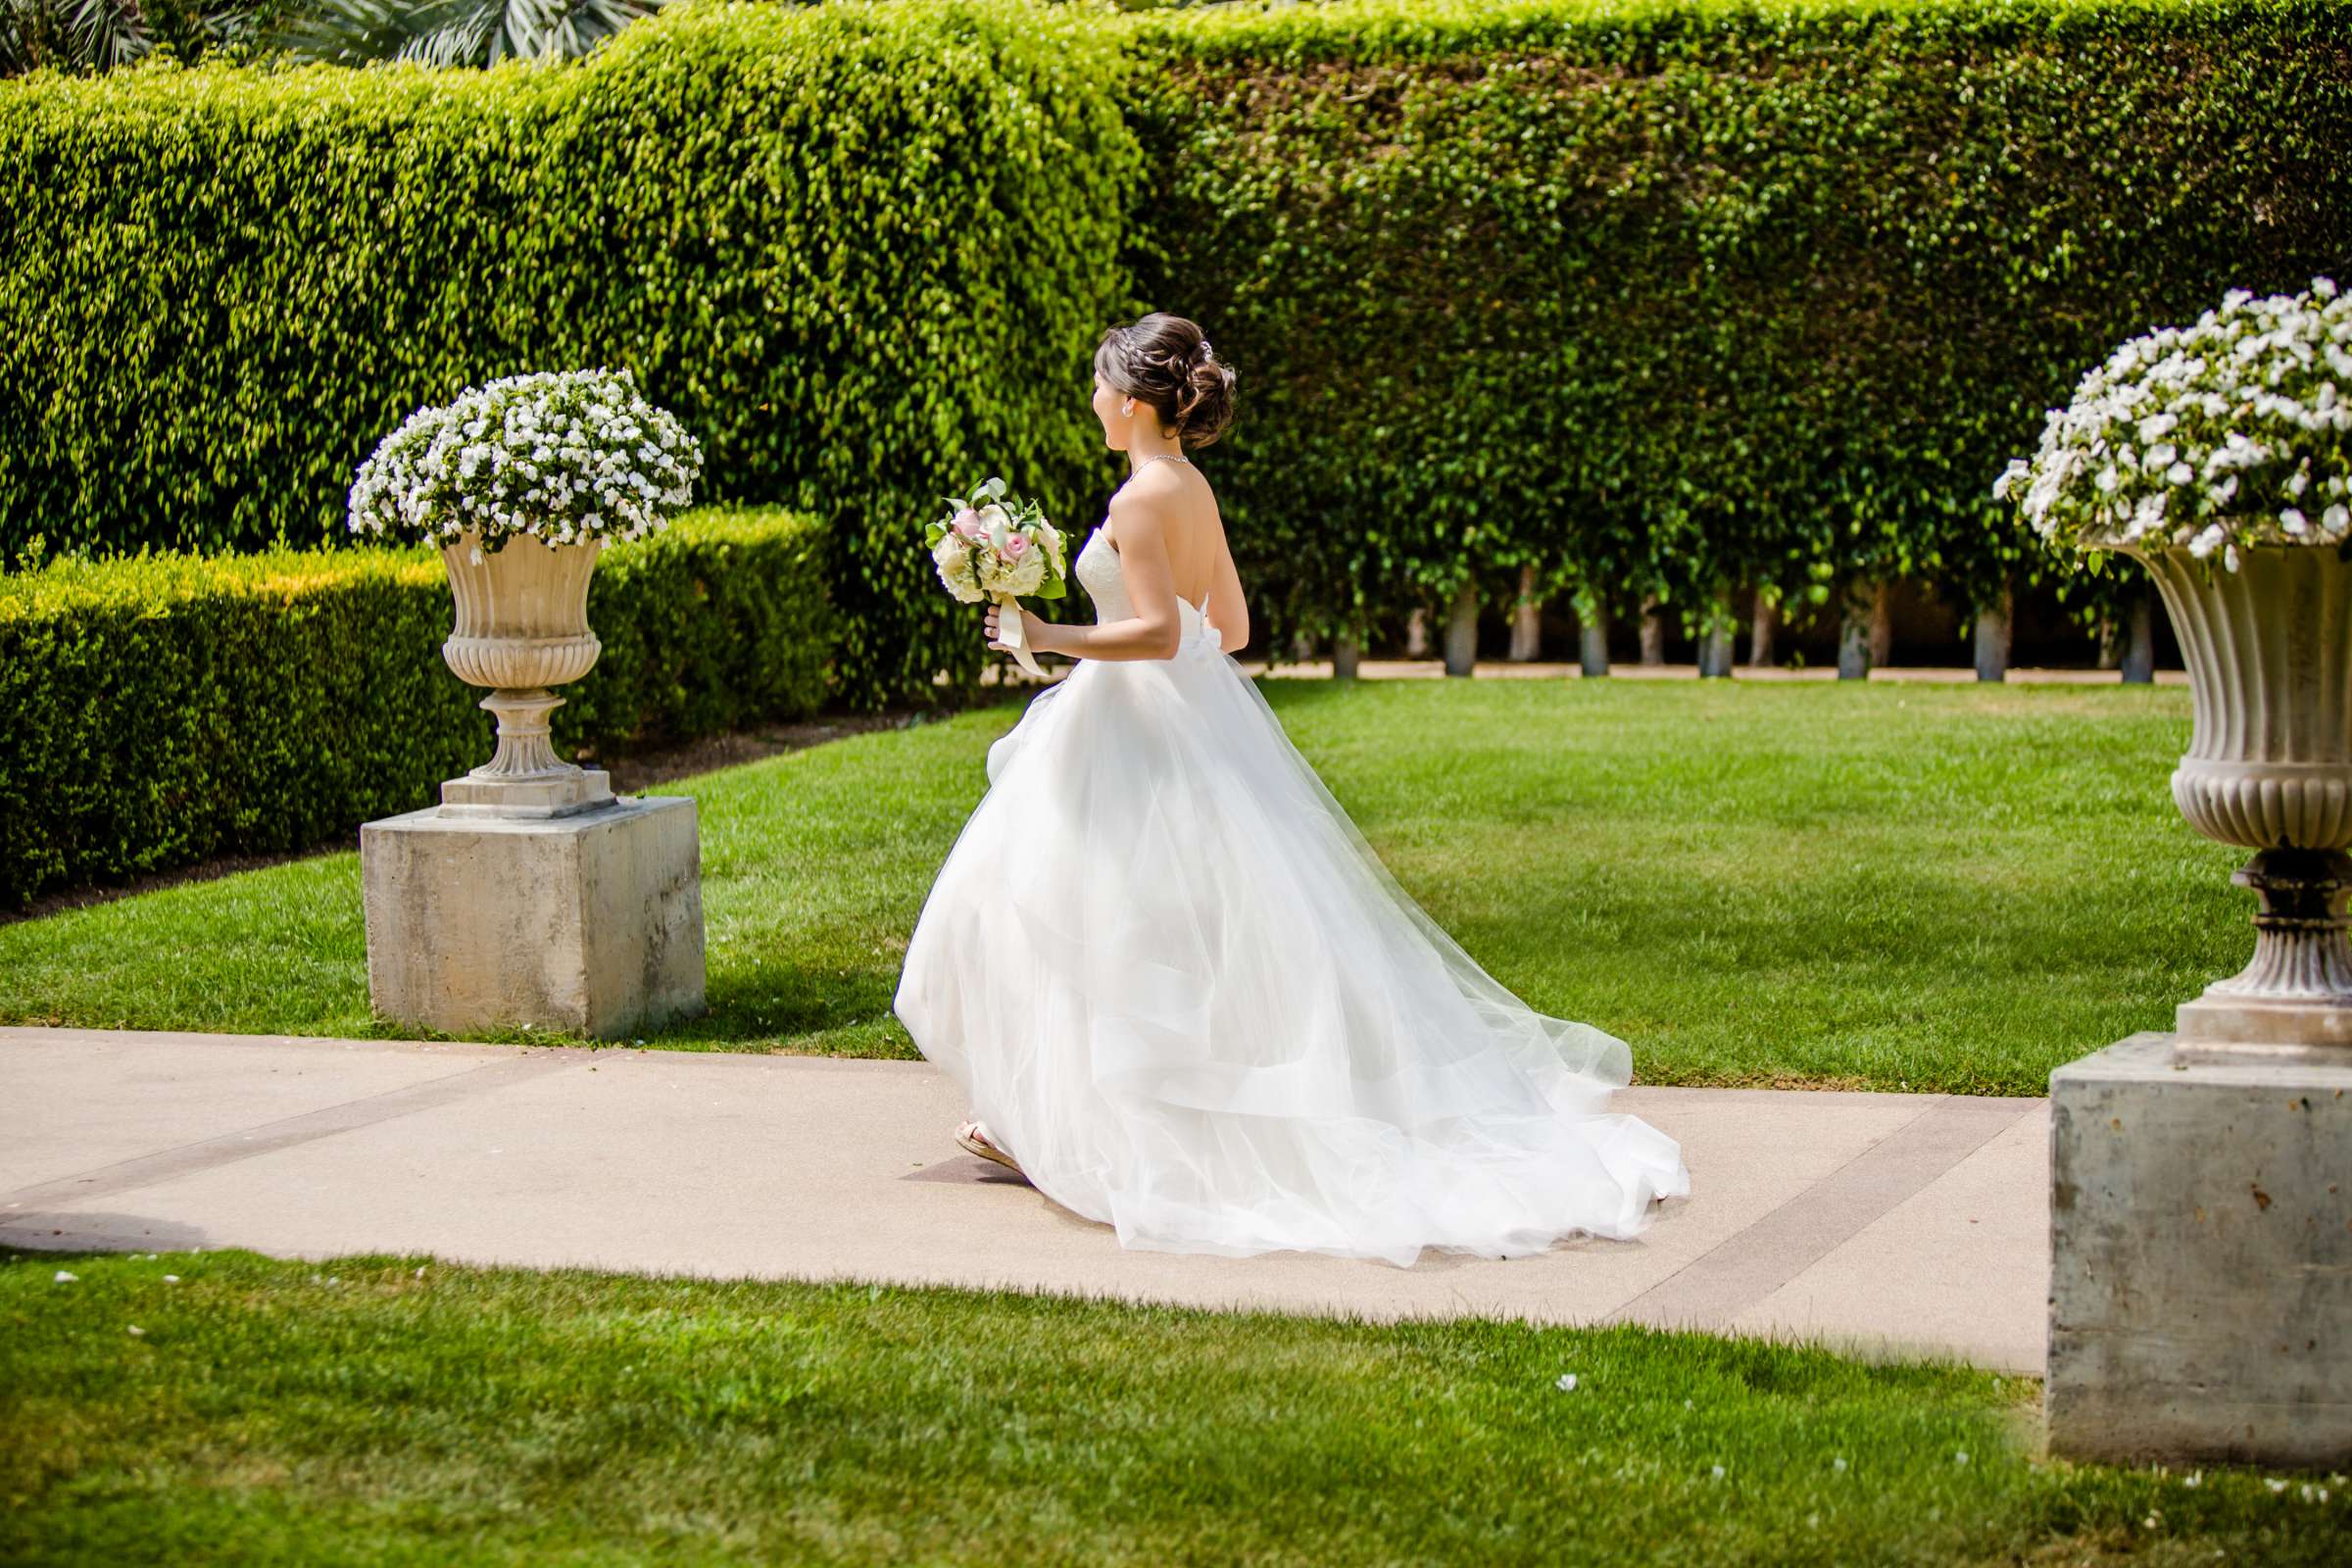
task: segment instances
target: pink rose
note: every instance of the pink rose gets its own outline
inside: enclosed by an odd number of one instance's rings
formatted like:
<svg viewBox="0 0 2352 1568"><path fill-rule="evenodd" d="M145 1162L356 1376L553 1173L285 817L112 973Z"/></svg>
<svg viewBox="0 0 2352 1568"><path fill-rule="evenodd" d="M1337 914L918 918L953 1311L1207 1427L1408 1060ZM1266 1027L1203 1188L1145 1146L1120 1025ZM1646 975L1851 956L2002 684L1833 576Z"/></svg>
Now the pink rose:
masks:
<svg viewBox="0 0 2352 1568"><path fill-rule="evenodd" d="M1007 539L1004 548L1004 554L1007 560L1018 563L1029 547L1030 542L1027 537L1016 533Z"/></svg>
<svg viewBox="0 0 2352 1568"><path fill-rule="evenodd" d="M953 525L956 531L968 539L977 539L983 531L978 512L967 507L956 514Z"/></svg>

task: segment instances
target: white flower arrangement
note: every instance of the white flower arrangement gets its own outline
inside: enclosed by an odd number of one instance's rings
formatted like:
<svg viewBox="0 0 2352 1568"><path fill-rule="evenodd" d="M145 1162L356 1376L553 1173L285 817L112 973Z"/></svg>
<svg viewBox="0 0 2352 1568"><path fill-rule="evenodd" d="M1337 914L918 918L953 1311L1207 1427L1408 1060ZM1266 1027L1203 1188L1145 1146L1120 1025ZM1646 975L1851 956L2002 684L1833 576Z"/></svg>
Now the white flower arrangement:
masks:
<svg viewBox="0 0 2352 1568"><path fill-rule="evenodd" d="M2229 570L2237 570L2239 550L2260 544L2341 545L2352 533L2352 467L2345 435L2352 430L2352 301L2328 277L2315 277L2307 293L2256 299L2248 289L2231 290L2189 328L2165 328L2125 342L2079 382L2070 408L2050 410L2035 457L2012 461L1992 486L1995 498L2014 499L2036 531L2050 542L2089 550L2184 548L2201 561L2219 552Z"/></svg>
<svg viewBox="0 0 2352 1568"><path fill-rule="evenodd" d="M959 602L974 603L993 597L1025 595L1053 601L1067 596L1064 535L1045 518L1037 502L1016 498L1006 501L1004 480L993 476L974 489L971 499L943 497L956 511L926 525L926 545L943 583Z"/></svg>
<svg viewBox="0 0 2352 1568"><path fill-rule="evenodd" d="M673 416L642 398L629 371L599 368L508 376L469 388L446 406L420 408L383 441L359 469L349 496L349 526L354 532L396 533L443 545L478 529L475 563L514 534L530 533L552 546L602 538L635 539L666 526L670 511L688 506L702 464L702 446Z"/></svg>

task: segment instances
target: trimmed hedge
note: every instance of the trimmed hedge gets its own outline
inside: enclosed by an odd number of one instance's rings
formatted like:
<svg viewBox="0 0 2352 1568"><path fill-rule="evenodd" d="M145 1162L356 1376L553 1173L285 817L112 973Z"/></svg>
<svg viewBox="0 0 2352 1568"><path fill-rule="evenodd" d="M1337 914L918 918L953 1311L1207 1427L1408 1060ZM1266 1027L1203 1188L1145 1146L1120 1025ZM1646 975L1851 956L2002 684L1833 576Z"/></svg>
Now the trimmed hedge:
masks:
<svg viewBox="0 0 2352 1568"><path fill-rule="evenodd" d="M0 900L20 908L48 888L107 882L221 854L305 850L374 818L434 804L439 783L490 759L496 722L440 656L455 613L439 552L416 545L405 549L271 550L241 556L146 555L103 562L68 558L0 583ZM604 645L596 665L552 715L560 751L678 739L814 712L825 701L837 618L822 594L819 528L780 510L707 510L686 514L662 532L604 551L590 583L589 623Z"/></svg>
<svg viewBox="0 0 2352 1568"><path fill-rule="evenodd" d="M2049 560L1990 494L1992 480L2117 340L2161 322L2191 320L2232 286L2290 291L2352 261L2352 14L2339 0L1876 0L1766 5L1657 0L1348 0L1261 13L1240 7L1148 14L1134 29L1142 95L1129 110L1159 181L1143 199L1154 245L1137 250L1141 293L1204 319L1250 400L1219 480L1225 517L1266 590L1269 632L1354 630L1476 577L1488 603L1508 603L1522 562L1544 568L1547 587L1660 592L1675 602L1748 583L1819 600L1838 575L1924 577L1967 610Z"/></svg>
<svg viewBox="0 0 2352 1568"><path fill-rule="evenodd" d="M1112 475L1087 409L1087 356L1102 323L1152 307L1198 316L1242 373L1241 421L1208 457L1263 637L1365 631L1470 579L1500 603L1532 562L1544 588L1660 594L1683 607L1742 583L1820 603L1838 579L1919 575L1965 608L2057 562L1990 497L1990 482L2115 340L2212 306L2227 288L2288 289L2352 263L2352 10L2333 0L1386 0L1110 14L1003 0L847 0L788 9L686 0L575 66L475 72L173 69L0 84L0 555L32 538L240 544L331 531L359 456L412 407L490 372L619 362L710 442L713 494L786 502L828 528L827 579L845 616L840 697L853 707L936 700L935 672L969 679L987 656L914 543L940 497L998 470L1084 528Z"/></svg>
<svg viewBox="0 0 2352 1568"><path fill-rule="evenodd" d="M1015 473L1064 514L1103 466L1086 398L1095 332L1125 305L1116 251L1138 156L1109 84L1120 69L1112 38L1082 17L1002 0L843 1L808 8L695 2L637 23L578 65L509 63L493 69L151 67L83 79L37 74L0 86L0 558L56 546L235 548L339 538L357 465L411 411L495 374L619 364L706 443L705 498L783 504L825 523L827 584L844 613L843 697L869 708L891 693L930 702L936 670L975 677L987 656L964 608L939 590L919 544L921 520L986 471Z"/></svg>

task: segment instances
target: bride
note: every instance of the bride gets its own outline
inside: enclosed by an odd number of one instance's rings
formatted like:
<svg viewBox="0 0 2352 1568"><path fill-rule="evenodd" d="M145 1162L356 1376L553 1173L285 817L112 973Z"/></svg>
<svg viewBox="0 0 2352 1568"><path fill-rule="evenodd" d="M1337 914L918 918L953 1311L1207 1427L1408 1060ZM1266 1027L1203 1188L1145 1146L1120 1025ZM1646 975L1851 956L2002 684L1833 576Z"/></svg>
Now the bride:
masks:
<svg viewBox="0 0 2352 1568"><path fill-rule="evenodd" d="M948 855L909 940L893 1006L924 1055L957 1080L974 1112L957 1139L1133 1248L1240 1256L1286 1249L1412 1264L1425 1248L1498 1257L1540 1251L1571 1233L1628 1239L1645 1228L1654 1201L1690 1191L1679 1144L1643 1121L1603 1107L1632 1075L1628 1046L1597 1028L1536 1012L1488 974L1400 887L1301 755L1229 649L1248 642L1248 612L1213 494L1183 449L1209 444L1231 420L1234 375L1190 319L1157 313L1106 331L1097 349L1094 405L1109 447L1130 454L1131 473L1072 564L1097 611L1093 625L1057 624L1021 611L1030 647L1078 661L987 753L988 789ZM992 606L988 647L1004 649Z"/></svg>

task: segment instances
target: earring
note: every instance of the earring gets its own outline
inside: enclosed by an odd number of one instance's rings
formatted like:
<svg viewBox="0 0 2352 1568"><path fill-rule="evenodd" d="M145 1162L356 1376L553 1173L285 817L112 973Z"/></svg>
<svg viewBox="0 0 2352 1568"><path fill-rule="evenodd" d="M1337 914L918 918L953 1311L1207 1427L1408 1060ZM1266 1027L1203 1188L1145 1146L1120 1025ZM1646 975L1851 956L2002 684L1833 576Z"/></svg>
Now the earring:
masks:
<svg viewBox="0 0 2352 1568"><path fill-rule="evenodd" d="M1125 416L1132 416L1134 409L1134 404L1132 400L1129 400L1122 405L1122 414Z"/></svg>

